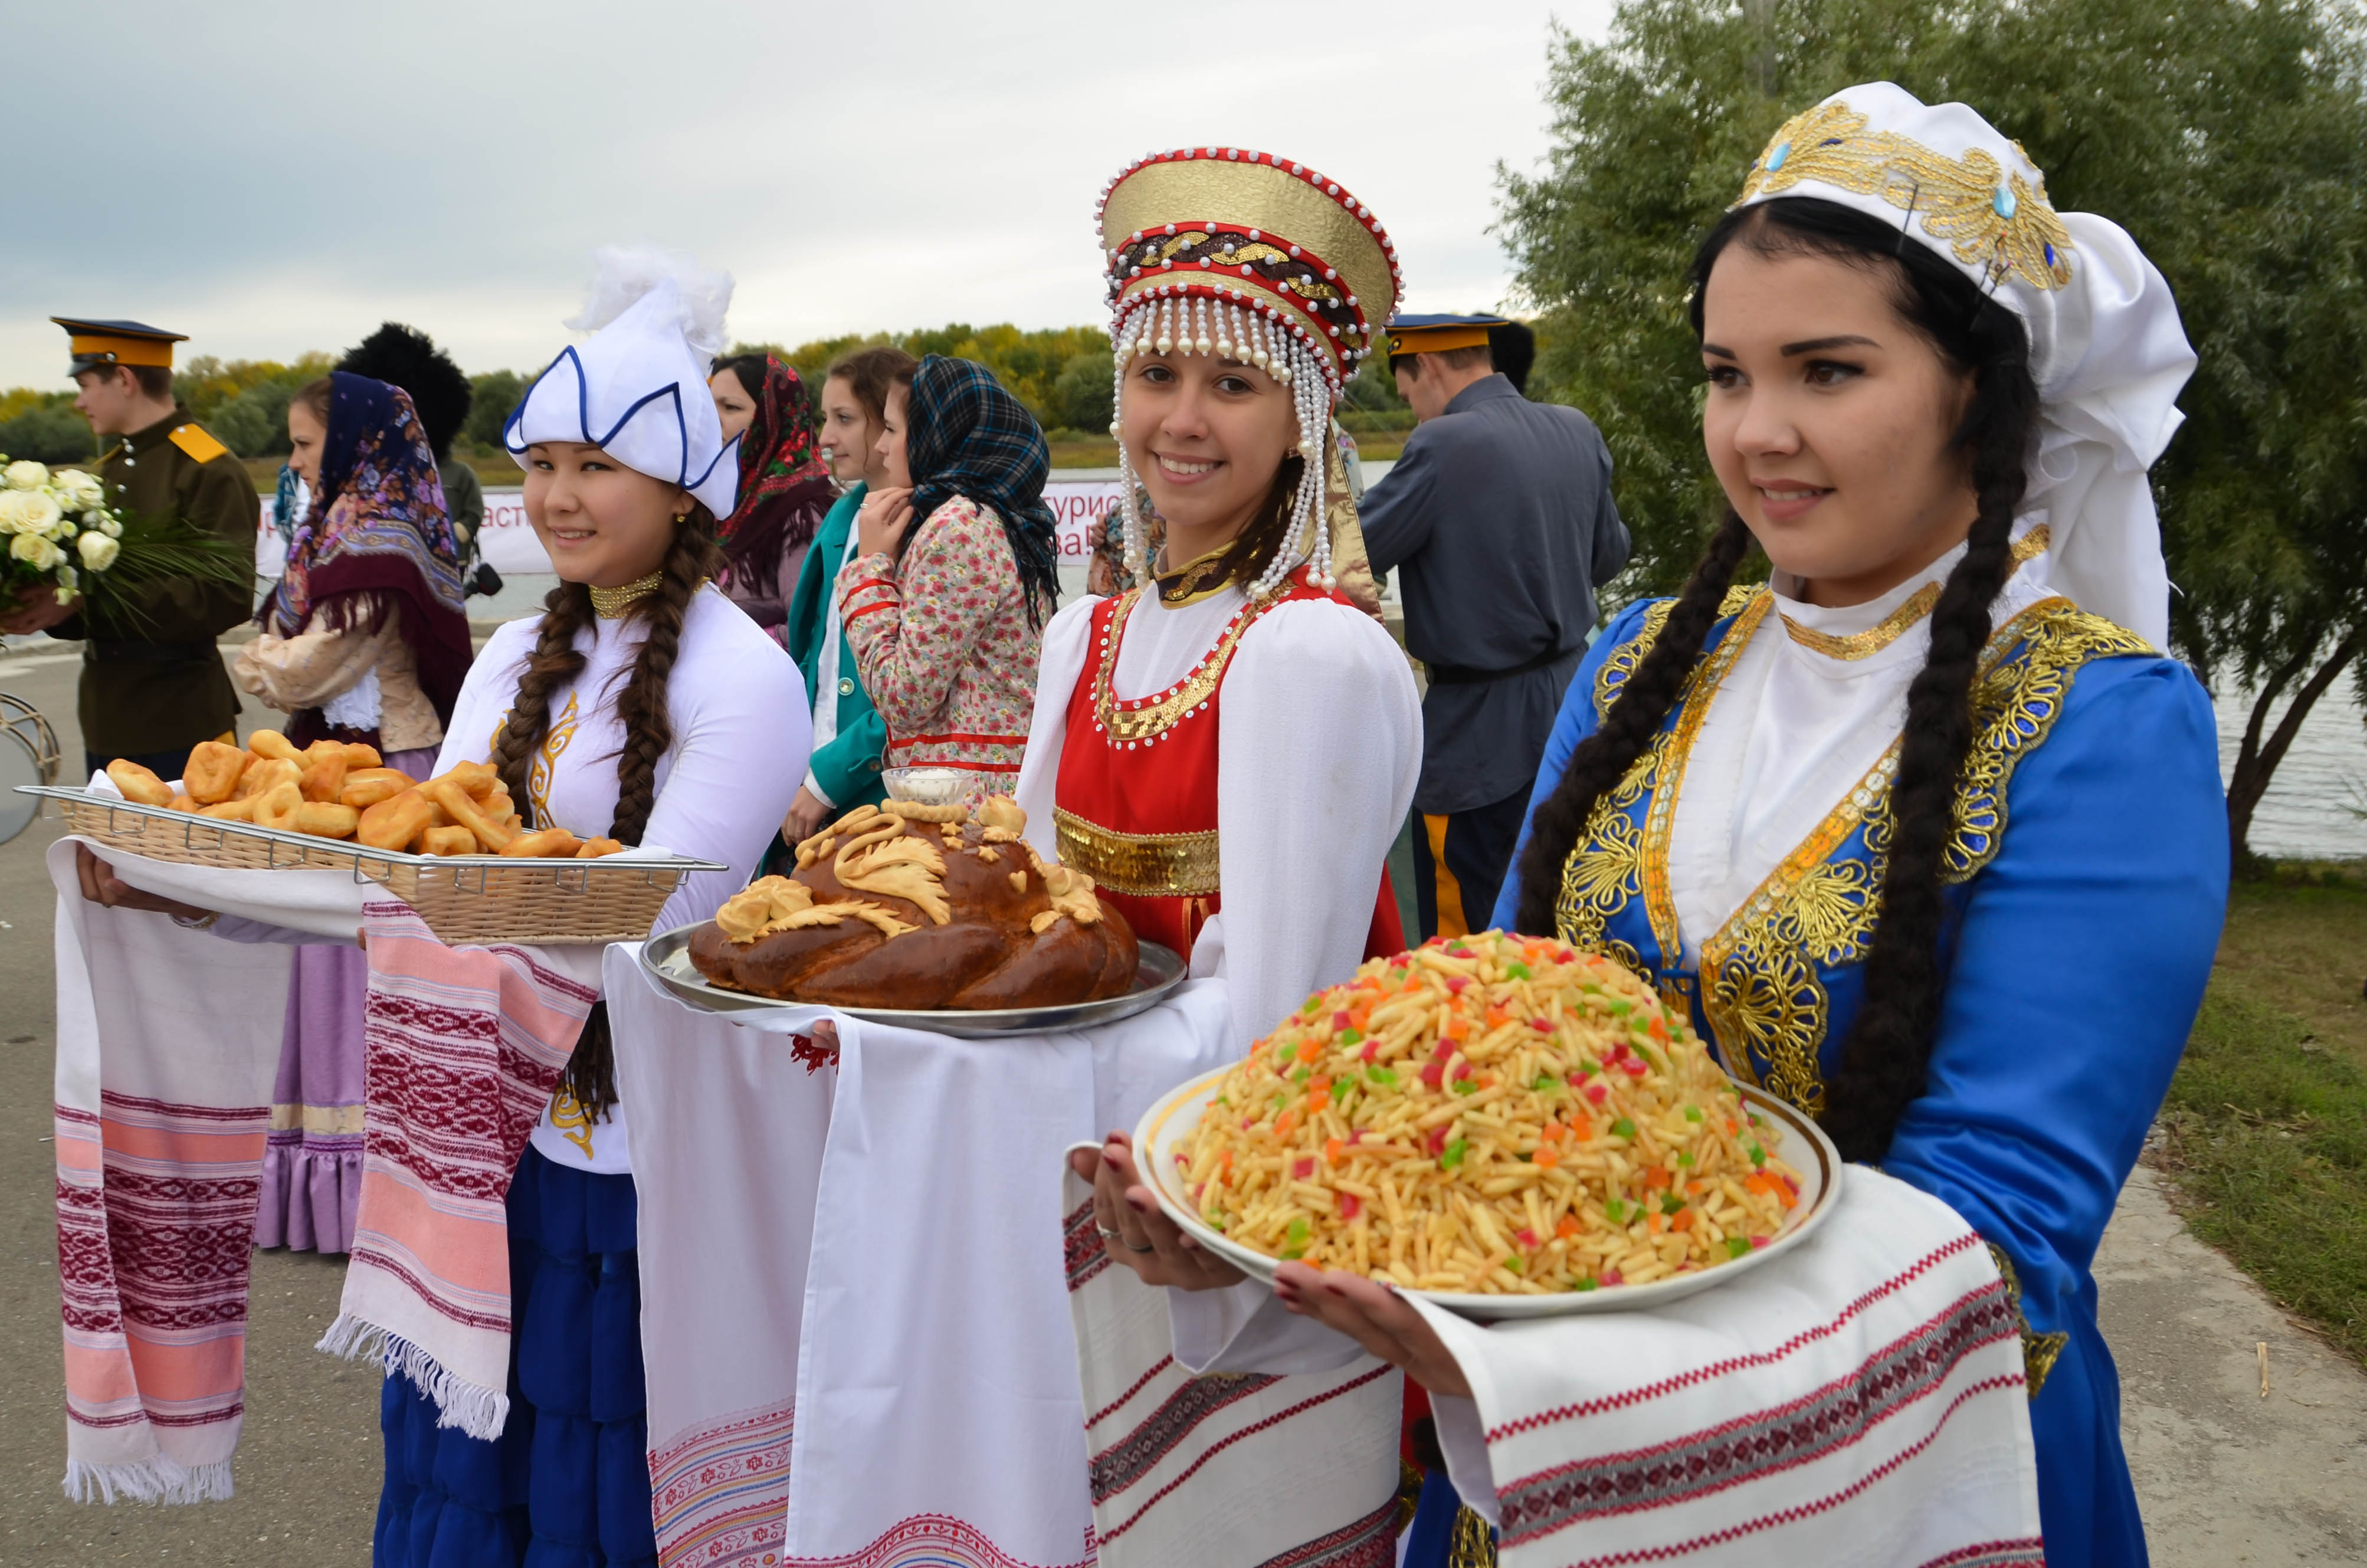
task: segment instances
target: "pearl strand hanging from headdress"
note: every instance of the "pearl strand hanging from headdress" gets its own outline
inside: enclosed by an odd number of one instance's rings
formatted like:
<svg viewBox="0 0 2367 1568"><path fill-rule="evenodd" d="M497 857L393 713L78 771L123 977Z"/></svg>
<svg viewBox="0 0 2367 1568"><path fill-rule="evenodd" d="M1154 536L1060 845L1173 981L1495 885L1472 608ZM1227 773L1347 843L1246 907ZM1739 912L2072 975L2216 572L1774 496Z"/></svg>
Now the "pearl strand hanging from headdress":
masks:
<svg viewBox="0 0 2367 1568"><path fill-rule="evenodd" d="M1336 392L1327 358L1305 340L1307 329L1271 306L1180 293L1176 296L1144 295L1122 305L1111 329L1114 366L1112 435L1119 440L1123 548L1127 570L1138 583L1150 581L1147 532L1138 503L1137 477L1124 446L1122 411L1127 367L1132 358L1147 354L1215 355L1264 369L1292 398L1297 434L1293 449L1303 461L1285 540L1249 591L1254 599L1270 598L1302 563L1312 562L1311 581L1320 589L1333 586L1329 533L1323 515L1326 460Z"/></svg>

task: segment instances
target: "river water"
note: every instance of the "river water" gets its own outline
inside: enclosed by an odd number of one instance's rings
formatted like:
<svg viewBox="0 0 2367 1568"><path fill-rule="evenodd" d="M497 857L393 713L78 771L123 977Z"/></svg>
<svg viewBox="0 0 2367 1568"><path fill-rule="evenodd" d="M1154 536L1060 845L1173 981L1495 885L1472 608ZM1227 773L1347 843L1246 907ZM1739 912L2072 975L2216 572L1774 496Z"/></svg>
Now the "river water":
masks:
<svg viewBox="0 0 2367 1568"><path fill-rule="evenodd" d="M2367 858L2367 730L2347 677L2319 700L2306 717L2255 812L2248 845L2259 855L2285 858ZM2249 695L2225 684L2214 694L2223 784L2230 773L2250 712ZM2278 704L2263 725L2264 737L2282 716L2286 704Z"/></svg>

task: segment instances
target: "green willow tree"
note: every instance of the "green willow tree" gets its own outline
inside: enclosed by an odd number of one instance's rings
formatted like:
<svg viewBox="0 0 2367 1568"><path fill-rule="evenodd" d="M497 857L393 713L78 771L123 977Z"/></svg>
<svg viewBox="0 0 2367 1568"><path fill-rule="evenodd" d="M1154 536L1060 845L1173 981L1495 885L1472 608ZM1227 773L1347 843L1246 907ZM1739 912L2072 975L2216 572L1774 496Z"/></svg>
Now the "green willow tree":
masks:
<svg viewBox="0 0 2367 1568"><path fill-rule="evenodd" d="M2230 788L2230 826L2240 863L2253 810L2311 705L2347 676L2367 699L2367 104L2361 12L2352 0L1625 0L1603 44L1560 37L1549 69L1556 145L1538 175L1505 175L1502 226L1526 300L1541 310L1540 391L1587 409L1604 431L1618 464L1617 498L1637 540L1627 594L1674 592L1723 505L1699 445L1699 362L1685 315L1685 271L1693 245L1723 211L1769 134L1789 116L1853 82L1889 78L1928 101L1965 100L2029 148L2059 207L2101 212L2126 227L2169 279L2202 364L2180 400L2189 421L2154 473L2172 581L2175 649L2208 677L2225 671L2254 694Z"/></svg>

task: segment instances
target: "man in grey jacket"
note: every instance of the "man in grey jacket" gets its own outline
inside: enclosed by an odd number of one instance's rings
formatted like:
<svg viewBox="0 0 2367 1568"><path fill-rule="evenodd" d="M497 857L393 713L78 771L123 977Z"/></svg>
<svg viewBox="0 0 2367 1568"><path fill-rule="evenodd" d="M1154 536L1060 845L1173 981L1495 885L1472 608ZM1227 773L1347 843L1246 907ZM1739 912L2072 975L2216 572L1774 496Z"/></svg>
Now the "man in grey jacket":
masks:
<svg viewBox="0 0 2367 1568"><path fill-rule="evenodd" d="M1533 343L1523 326L1494 317L1415 316L1390 322L1390 369L1421 422L1391 472L1367 491L1360 509L1365 541L1376 573L1401 569L1407 649L1426 666L1423 762L1414 800L1416 882L1423 938L1485 928L1505 875L1547 736L1597 618L1595 592L1626 563L1631 540L1611 497L1612 461L1599 430L1577 409L1531 402L1498 367L1490 336L1524 378Z"/></svg>

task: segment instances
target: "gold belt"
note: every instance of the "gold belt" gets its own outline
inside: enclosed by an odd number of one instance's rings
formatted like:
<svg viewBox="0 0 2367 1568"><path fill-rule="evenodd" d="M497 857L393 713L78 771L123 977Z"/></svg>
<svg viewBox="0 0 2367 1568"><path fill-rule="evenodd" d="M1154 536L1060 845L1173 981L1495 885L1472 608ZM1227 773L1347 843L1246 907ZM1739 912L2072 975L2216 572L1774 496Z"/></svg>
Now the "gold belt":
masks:
<svg viewBox="0 0 2367 1568"><path fill-rule="evenodd" d="M1131 834L1110 829L1056 807L1055 818L1059 855L1062 863L1088 874L1099 887L1127 897L1206 897L1220 892L1219 836L1216 830L1163 834Z"/></svg>

